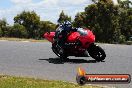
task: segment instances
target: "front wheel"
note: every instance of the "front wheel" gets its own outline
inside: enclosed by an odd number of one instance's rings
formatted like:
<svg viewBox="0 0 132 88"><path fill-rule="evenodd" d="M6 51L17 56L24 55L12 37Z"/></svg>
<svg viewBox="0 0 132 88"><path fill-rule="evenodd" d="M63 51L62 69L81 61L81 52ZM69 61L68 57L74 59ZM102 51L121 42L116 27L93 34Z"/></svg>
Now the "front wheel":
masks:
<svg viewBox="0 0 132 88"><path fill-rule="evenodd" d="M92 44L94 45L90 46L89 50L88 51L90 56L96 60L97 61L103 61L105 59L106 55L104 51L100 46Z"/></svg>
<svg viewBox="0 0 132 88"><path fill-rule="evenodd" d="M59 48L60 47L54 47L56 46L52 45L52 50L56 55L62 59L65 59L69 56L67 56L65 52L64 54L64 50L62 54Z"/></svg>

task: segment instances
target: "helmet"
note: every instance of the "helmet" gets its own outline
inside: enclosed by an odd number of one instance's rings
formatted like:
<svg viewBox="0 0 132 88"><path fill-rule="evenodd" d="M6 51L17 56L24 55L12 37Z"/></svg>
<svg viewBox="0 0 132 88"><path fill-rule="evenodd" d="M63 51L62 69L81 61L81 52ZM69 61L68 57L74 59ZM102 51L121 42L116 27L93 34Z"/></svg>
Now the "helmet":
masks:
<svg viewBox="0 0 132 88"><path fill-rule="evenodd" d="M66 30L68 30L72 29L72 24L70 23L72 22L66 21L61 25L63 25L63 29Z"/></svg>

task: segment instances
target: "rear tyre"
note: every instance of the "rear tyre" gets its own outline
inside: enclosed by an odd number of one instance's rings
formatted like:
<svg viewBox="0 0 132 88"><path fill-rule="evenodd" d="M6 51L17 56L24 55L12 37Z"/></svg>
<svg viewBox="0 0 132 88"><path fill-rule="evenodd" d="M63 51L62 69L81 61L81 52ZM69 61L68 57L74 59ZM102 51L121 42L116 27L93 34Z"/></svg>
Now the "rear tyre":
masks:
<svg viewBox="0 0 132 88"><path fill-rule="evenodd" d="M94 45L90 46L90 49L88 51L90 56L96 60L97 61L103 61L105 59L106 55L104 51L100 46L92 44Z"/></svg>

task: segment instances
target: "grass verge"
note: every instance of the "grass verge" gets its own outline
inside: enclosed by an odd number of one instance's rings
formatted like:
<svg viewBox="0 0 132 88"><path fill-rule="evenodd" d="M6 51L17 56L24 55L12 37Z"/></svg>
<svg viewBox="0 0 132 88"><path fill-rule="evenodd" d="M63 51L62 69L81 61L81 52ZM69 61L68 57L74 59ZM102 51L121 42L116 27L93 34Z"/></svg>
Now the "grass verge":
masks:
<svg viewBox="0 0 132 88"><path fill-rule="evenodd" d="M43 80L39 79L27 78L18 77L8 76L0 75L0 88L101 88L103 87L91 86L87 85L83 86L80 86L76 84L65 82L59 81L55 81Z"/></svg>
<svg viewBox="0 0 132 88"><path fill-rule="evenodd" d="M0 40L4 40L13 41L24 41L37 42L45 42L48 41L44 39L42 40L29 39L19 38L13 38L1 37Z"/></svg>
<svg viewBox="0 0 132 88"><path fill-rule="evenodd" d="M30 39L18 38L10 38L4 37L0 37L0 40L4 40L13 41L24 41L37 42L47 42L49 40L44 39L40 40ZM127 41L124 43L120 43L123 45L132 45L132 41ZM103 44L120 44L118 43L100 43ZM101 42L96 42L99 43Z"/></svg>

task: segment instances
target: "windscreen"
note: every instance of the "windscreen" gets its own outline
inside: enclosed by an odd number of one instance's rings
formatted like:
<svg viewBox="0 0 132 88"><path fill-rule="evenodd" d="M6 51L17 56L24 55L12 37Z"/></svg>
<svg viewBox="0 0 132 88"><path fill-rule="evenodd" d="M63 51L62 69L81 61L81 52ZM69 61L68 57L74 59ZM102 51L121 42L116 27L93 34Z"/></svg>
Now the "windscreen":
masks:
<svg viewBox="0 0 132 88"><path fill-rule="evenodd" d="M80 34L80 35L84 36L87 35L87 31L82 28L78 28L78 30L77 30Z"/></svg>

